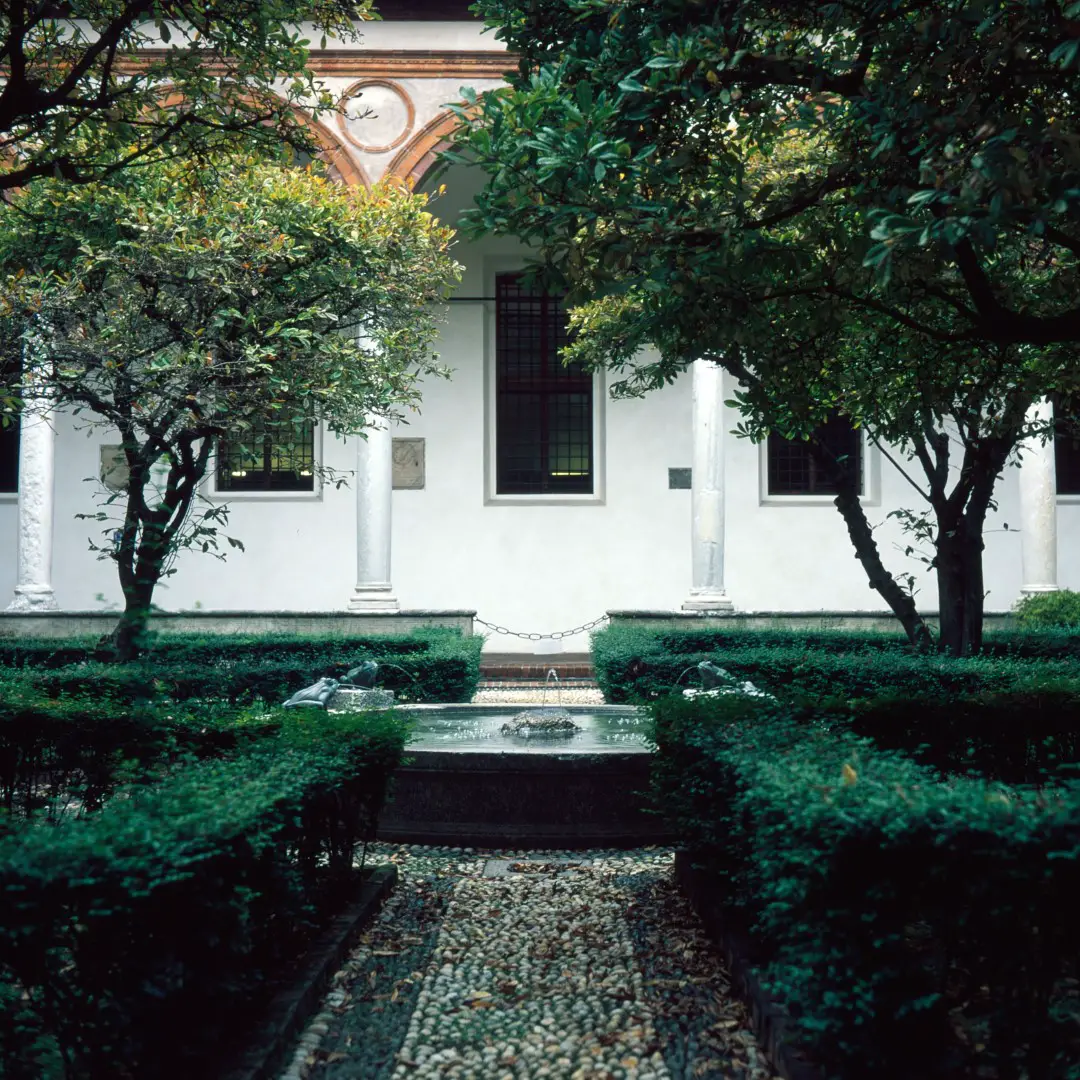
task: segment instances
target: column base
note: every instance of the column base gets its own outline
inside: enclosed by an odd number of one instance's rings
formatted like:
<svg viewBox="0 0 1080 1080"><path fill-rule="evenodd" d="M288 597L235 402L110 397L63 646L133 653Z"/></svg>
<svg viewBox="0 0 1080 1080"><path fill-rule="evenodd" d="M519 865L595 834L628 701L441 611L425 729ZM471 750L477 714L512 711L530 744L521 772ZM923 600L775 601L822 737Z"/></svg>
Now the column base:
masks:
<svg viewBox="0 0 1080 1080"><path fill-rule="evenodd" d="M682 610L692 612L706 612L722 614L735 612L732 602L723 590L701 589L692 589L689 597L682 603Z"/></svg>
<svg viewBox="0 0 1080 1080"><path fill-rule="evenodd" d="M1055 584L1031 584L1023 585L1020 590L1021 595L1027 595L1051 593L1061 591L1059 586Z"/></svg>
<svg viewBox="0 0 1080 1080"><path fill-rule="evenodd" d="M382 611L395 612L400 611L400 603L392 593L392 585L388 583L371 584L357 585L354 590L354 595L348 600L348 610L360 612Z"/></svg>
<svg viewBox="0 0 1080 1080"><path fill-rule="evenodd" d="M56 611L60 610L52 587L47 585L16 586L13 599L5 609L10 612L25 612Z"/></svg>

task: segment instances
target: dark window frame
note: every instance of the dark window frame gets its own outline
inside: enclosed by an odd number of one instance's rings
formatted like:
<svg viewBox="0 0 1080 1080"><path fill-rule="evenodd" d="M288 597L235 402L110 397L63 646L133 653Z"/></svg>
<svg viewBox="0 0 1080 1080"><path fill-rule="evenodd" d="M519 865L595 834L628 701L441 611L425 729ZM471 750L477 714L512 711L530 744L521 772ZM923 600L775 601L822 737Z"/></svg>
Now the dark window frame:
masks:
<svg viewBox="0 0 1080 1080"><path fill-rule="evenodd" d="M559 359L559 350L568 340L563 299L526 284L520 271L495 275L495 374L494 493L496 497L515 496L548 498L594 496L597 488L594 375L575 365L566 368Z"/></svg>
<svg viewBox="0 0 1080 1080"><path fill-rule="evenodd" d="M216 468L216 491L224 493L266 492L275 494L292 492L309 493L315 492L315 470L316 436L314 423L305 424L299 430L288 421L278 424L257 424L251 430L231 439L222 436L218 442ZM293 445L293 453L300 452L294 468L286 469L274 466L286 442L280 437L291 432L300 435L301 443ZM243 456L232 457L238 449ZM246 475L236 475L241 468Z"/></svg>
<svg viewBox="0 0 1080 1080"><path fill-rule="evenodd" d="M837 490L828 470L821 467L810 453L809 442L797 439L790 440L773 431L768 437L766 448L766 495L771 498L835 497ZM858 489L860 497L866 496L866 457L862 429L853 427L847 417L840 413L836 413L815 430L815 435L833 445L839 456L855 456L855 467L858 471Z"/></svg>
<svg viewBox="0 0 1080 1080"><path fill-rule="evenodd" d="M1068 395L1058 394L1053 396L1054 422L1054 443L1056 486L1056 495L1080 496L1080 394Z"/></svg>

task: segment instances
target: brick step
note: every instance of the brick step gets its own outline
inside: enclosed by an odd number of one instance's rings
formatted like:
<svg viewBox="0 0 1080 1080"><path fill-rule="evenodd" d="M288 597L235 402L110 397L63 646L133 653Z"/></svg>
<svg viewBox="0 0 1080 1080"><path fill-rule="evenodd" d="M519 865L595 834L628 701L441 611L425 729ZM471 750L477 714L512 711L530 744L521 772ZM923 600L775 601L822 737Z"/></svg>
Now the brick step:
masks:
<svg viewBox="0 0 1080 1080"><path fill-rule="evenodd" d="M518 690L542 690L546 684L540 680L504 679L490 680L482 678L478 684L478 689ZM598 685L595 680L583 679L562 680L560 684L563 690L580 689L596 689ZM554 697L558 692L553 682L549 690L550 695Z"/></svg>
<svg viewBox="0 0 1080 1080"><path fill-rule="evenodd" d="M591 663L570 663L541 665L533 663L491 662L482 661L480 667L481 678L493 680L528 680L544 682L550 670L554 670L559 680L563 682L594 679L594 671Z"/></svg>

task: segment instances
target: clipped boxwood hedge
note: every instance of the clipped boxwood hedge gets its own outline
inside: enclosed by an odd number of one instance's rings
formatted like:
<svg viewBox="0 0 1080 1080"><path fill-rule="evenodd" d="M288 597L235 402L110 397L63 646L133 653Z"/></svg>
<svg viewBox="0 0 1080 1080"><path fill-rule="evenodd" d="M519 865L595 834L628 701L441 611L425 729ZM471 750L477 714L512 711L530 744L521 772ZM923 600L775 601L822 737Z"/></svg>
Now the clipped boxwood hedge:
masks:
<svg viewBox="0 0 1080 1080"><path fill-rule="evenodd" d="M887 692L912 695L959 694L1006 691L1035 679L1058 680L1077 676L1079 670L1068 643L1056 654L1044 640L1044 651L1019 649L1020 640L1034 641L1034 635L1001 635L999 652L968 658L916 655L897 636L849 632L809 633L780 631L662 630L616 625L593 634L592 653L597 680L608 703L629 703L653 700L678 687L698 687L697 663L711 659L740 680L747 679L784 700L875 697Z"/></svg>
<svg viewBox="0 0 1080 1080"><path fill-rule="evenodd" d="M8 643L11 666L32 670L35 685L50 696L99 694L122 703L167 699L182 702L199 699L242 705L261 700L275 705L325 674L340 678L350 668L369 658L381 663L379 684L395 692L400 702L468 702L476 691L483 638L438 629L413 635L324 639L271 637L264 639L216 638L164 640L157 650L136 662L123 665L107 664L85 659L71 663L72 648L54 643Z"/></svg>
<svg viewBox="0 0 1080 1080"><path fill-rule="evenodd" d="M404 634L302 635L296 634L212 634L172 633L151 635L145 650L146 658L157 661L214 665L227 661L250 660L273 662L346 662L352 658L389 657L424 652L468 639L457 627L420 627ZM0 666L61 667L92 659L98 639L93 637L63 639L27 637L0 639Z"/></svg>
<svg viewBox="0 0 1080 1080"><path fill-rule="evenodd" d="M407 729L391 712L329 716L305 711L279 716L280 733L231 758L194 764L167 780L112 799L97 814L23 828L0 839L0 1053L5 1076L28 1080L195 1075L191 1061L214 1045L270 972L296 950L315 914L351 875L356 842L371 836L389 775L401 759Z"/></svg>
<svg viewBox="0 0 1080 1080"><path fill-rule="evenodd" d="M654 782L658 803L713 881L715 893L732 917L752 923L766 984L787 1009L826 1076L849 1080L976 1075L1073 1077L1080 1054L1080 1010L1074 988L1080 972L1080 921L1074 916L1080 891L1080 785L1071 782L1042 792L971 779L944 780L935 771L838 729L833 722L744 698L686 700L672 696L654 704L658 750Z"/></svg>
<svg viewBox="0 0 1080 1080"><path fill-rule="evenodd" d="M149 781L178 760L222 755L279 731L281 712L270 714L209 704L142 701L128 704L98 693L48 697L34 684L31 674L22 671L0 677L0 806L8 813L0 819L0 829L11 827L37 812L51 818L76 808L79 812L96 810L121 782Z"/></svg>

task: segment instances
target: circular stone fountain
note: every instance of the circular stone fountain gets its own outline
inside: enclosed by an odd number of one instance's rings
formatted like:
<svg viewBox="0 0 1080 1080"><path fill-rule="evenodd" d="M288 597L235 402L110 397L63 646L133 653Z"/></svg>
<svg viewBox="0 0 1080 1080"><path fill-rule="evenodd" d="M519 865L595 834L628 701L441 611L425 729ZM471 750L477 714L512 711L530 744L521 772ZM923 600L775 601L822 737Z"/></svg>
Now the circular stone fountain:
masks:
<svg viewBox="0 0 1080 1080"><path fill-rule="evenodd" d="M627 846L661 842L669 838L659 817L647 812L650 771L649 719L644 712L625 706L566 706L557 710L527 709L526 714L561 713L576 729L531 727L526 734L515 726L521 711L505 705L416 705L398 707L415 722L405 764L396 772L390 800L383 811L377 835L383 840L456 846L546 847Z"/></svg>

